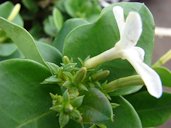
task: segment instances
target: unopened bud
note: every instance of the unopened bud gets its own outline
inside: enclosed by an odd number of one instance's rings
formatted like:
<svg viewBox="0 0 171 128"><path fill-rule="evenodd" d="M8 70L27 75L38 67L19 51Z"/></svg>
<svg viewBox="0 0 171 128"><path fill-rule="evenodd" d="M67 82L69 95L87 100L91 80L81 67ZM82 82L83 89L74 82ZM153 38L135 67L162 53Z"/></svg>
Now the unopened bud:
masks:
<svg viewBox="0 0 171 128"><path fill-rule="evenodd" d="M68 114L72 112L73 110L73 106L70 104L66 104L64 108L64 113Z"/></svg>
<svg viewBox="0 0 171 128"><path fill-rule="evenodd" d="M110 73L110 71L108 70L102 70L104 71L100 71L92 75L92 79L96 81L101 80L107 77Z"/></svg>
<svg viewBox="0 0 171 128"><path fill-rule="evenodd" d="M70 62L69 58L66 56L64 56L63 59L62 59L64 64L69 64Z"/></svg>
<svg viewBox="0 0 171 128"><path fill-rule="evenodd" d="M78 71L77 72L74 79L74 83L78 84L78 83L82 82L85 78L87 73L87 68L85 67L83 67Z"/></svg>

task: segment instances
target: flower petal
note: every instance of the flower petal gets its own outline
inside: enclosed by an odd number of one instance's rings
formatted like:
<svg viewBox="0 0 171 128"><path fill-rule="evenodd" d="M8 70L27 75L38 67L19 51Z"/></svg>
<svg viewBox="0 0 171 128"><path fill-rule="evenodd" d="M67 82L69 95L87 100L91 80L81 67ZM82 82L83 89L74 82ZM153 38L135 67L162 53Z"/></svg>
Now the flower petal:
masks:
<svg viewBox="0 0 171 128"><path fill-rule="evenodd" d="M136 45L141 35L142 31L142 22L140 16L137 12L130 12L126 20L125 26L123 30L123 34L121 36L121 41L119 42L123 43L122 45L127 47L134 46Z"/></svg>
<svg viewBox="0 0 171 128"><path fill-rule="evenodd" d="M114 8L113 6L113 13L118 26L120 34L121 37L122 33L122 32L125 25L124 16L123 8L119 6L115 6Z"/></svg>
<svg viewBox="0 0 171 128"><path fill-rule="evenodd" d="M140 60L142 59L140 59L138 54L132 54L131 50L137 50L135 49L131 49L127 50L124 50L124 53L123 54L125 59L127 59L131 64L139 75L140 75L146 86L149 93L153 96L157 98L159 98L162 94L162 86L160 78L158 74L151 68L147 65ZM132 52L135 53L135 52L136 51Z"/></svg>

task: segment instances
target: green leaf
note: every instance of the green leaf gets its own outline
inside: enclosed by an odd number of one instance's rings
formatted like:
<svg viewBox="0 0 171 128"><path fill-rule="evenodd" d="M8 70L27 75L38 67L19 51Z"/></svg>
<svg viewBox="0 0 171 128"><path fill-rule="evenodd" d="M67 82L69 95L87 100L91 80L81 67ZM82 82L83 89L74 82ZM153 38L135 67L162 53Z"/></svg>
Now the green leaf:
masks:
<svg viewBox="0 0 171 128"><path fill-rule="evenodd" d="M56 27L56 28L59 32L62 27L63 23L63 18L61 13L56 7L53 11L53 17L54 23Z"/></svg>
<svg viewBox="0 0 171 128"><path fill-rule="evenodd" d="M12 3L13 2L8 1L7 2L0 4L0 16L6 19L7 19L11 12L14 6ZM23 21L20 15L18 14L12 22L21 26L23 26Z"/></svg>
<svg viewBox="0 0 171 128"><path fill-rule="evenodd" d="M68 124L69 120L69 115L62 113L60 113L59 118L59 120L60 128L64 128L65 125Z"/></svg>
<svg viewBox="0 0 171 128"><path fill-rule="evenodd" d="M36 13L38 10L38 6L37 1L33 0L22 0L22 2L27 9L29 9L29 11Z"/></svg>
<svg viewBox="0 0 171 128"><path fill-rule="evenodd" d="M81 106L83 102L84 96L79 96L71 100L72 107L73 106L77 108Z"/></svg>
<svg viewBox="0 0 171 128"><path fill-rule="evenodd" d="M154 69L159 75L161 79L163 85L166 86L171 87L171 71L168 69L164 67L155 67Z"/></svg>
<svg viewBox="0 0 171 128"><path fill-rule="evenodd" d="M9 56L14 53L17 49L16 45L12 43L6 43L4 44L0 44L0 56L3 57Z"/></svg>
<svg viewBox="0 0 171 128"><path fill-rule="evenodd" d="M53 36L53 37L57 35L57 30L55 26L54 28L55 24L53 18L54 17L50 15L50 16L45 19L43 23L44 27L44 29L45 33L49 35L49 36Z"/></svg>
<svg viewBox="0 0 171 128"><path fill-rule="evenodd" d="M109 7L104 9L101 14L97 21L94 23L80 26L73 30L66 38L64 44L64 55L77 59L79 57L84 60L86 58L90 55L92 57L101 53L113 47L115 43L119 40L119 35L118 28L116 24L112 10L112 7L118 5L123 7L126 13L125 15L126 15L131 11L136 11L140 13L142 19L143 25L143 31L140 39L138 43L138 47L139 46L145 50L145 61L149 63L150 63L151 59L152 52L153 46L154 26L154 22L151 14L144 4L138 3L118 3L120 4L115 4ZM127 61L123 61L123 60L118 59L107 63L106 63L100 67L102 68L107 69L110 69L111 75L113 77L112 79L120 78L121 77L131 75L135 73L133 68L132 67Z"/></svg>
<svg viewBox="0 0 171 128"><path fill-rule="evenodd" d="M63 51L63 47L64 41L67 35L73 30L77 27L81 25L83 25L87 23L85 20L81 19L75 19L77 18L73 19L70 19L65 22L64 25L58 35L55 39L52 45L53 45L57 48L62 52Z"/></svg>
<svg viewBox="0 0 171 128"><path fill-rule="evenodd" d="M86 123L96 123L108 120L111 120L113 118L113 114L112 107L110 104L110 103L106 97L102 92L95 88L90 88L85 94L82 105L80 109L81 109L81 112L83 115L82 114L83 118L83 122Z"/></svg>
<svg viewBox="0 0 171 128"><path fill-rule="evenodd" d="M114 109L114 121L112 122L110 121L106 122L106 124L107 128L142 128L142 125L139 117L137 113L133 107L127 100L122 97L112 97L112 101L120 105Z"/></svg>
<svg viewBox="0 0 171 128"><path fill-rule="evenodd" d="M6 32L7 36L11 38L26 58L34 60L44 65L46 65L38 50L34 40L30 34L23 28L10 22L9 22L3 18L1 16L0 18L0 28L4 30Z"/></svg>
<svg viewBox="0 0 171 128"><path fill-rule="evenodd" d="M49 92L53 92L53 88L50 88L46 86L40 85L40 81L41 82L50 75L50 72L42 65L34 61L28 60L14 59L16 60L10 60L4 61L0 63L0 98L0 118L1 116L0 123L0 127L3 128L50 128L57 128L58 126L57 119L55 118L55 114L48 109L51 107L51 99L49 95Z"/></svg>
<svg viewBox="0 0 171 128"><path fill-rule="evenodd" d="M46 43L40 42L40 41L36 43L37 46L39 50L41 55L45 61L51 62L56 64L60 64L62 60L61 57L62 59L62 55L59 51L59 50L52 46Z"/></svg>
<svg viewBox="0 0 171 128"><path fill-rule="evenodd" d="M148 92L142 92L133 95L127 98L134 107L140 117L140 118L142 122L143 127L156 127L161 125L169 119L170 116L171 118L171 94L164 93L162 97L159 99L157 99L149 95Z"/></svg>
<svg viewBox="0 0 171 128"><path fill-rule="evenodd" d="M95 18L96 17L100 14L101 8L98 0L80 0L82 1L78 0L66 0L64 3L65 8L68 14L72 17L76 17L90 19L90 20Z"/></svg>

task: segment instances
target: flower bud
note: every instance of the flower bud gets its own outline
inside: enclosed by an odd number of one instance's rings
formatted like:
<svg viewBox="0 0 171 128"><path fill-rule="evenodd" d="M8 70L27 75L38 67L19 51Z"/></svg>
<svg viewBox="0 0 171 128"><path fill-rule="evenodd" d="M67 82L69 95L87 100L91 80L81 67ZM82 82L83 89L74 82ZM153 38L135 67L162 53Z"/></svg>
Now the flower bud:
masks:
<svg viewBox="0 0 171 128"><path fill-rule="evenodd" d="M102 70L100 71L99 71L96 73L92 75L92 80L96 81L101 80L107 77L110 73L110 71L108 70Z"/></svg>
<svg viewBox="0 0 171 128"><path fill-rule="evenodd" d="M85 79L87 72L87 68L85 67L81 67L83 68L80 68L79 72L78 70L74 78L73 82L77 84L81 82Z"/></svg>

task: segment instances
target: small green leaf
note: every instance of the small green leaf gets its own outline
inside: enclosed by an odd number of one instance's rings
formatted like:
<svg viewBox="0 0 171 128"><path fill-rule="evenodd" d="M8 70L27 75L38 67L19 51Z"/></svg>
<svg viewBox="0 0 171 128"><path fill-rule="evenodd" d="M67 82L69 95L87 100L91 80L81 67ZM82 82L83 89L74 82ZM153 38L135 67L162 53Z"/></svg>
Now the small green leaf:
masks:
<svg viewBox="0 0 171 128"><path fill-rule="evenodd" d="M161 79L163 85L166 86L171 87L171 71L168 69L164 67L155 67L154 69L159 75Z"/></svg>
<svg viewBox="0 0 171 128"><path fill-rule="evenodd" d="M1 17L0 18L0 28L5 31L8 37L12 39L19 49L23 54L26 58L34 60L44 65L46 65L44 61L39 52L34 40L30 34L23 28L10 22L9 22L5 19Z"/></svg>
<svg viewBox="0 0 171 128"><path fill-rule="evenodd" d="M171 94L164 93L162 97L159 99L157 99L149 95L148 92L142 92L135 94L127 98L129 102L133 105L138 114L139 115L142 122L143 127L156 127L161 125L168 120L171 115Z"/></svg>
<svg viewBox="0 0 171 128"><path fill-rule="evenodd" d="M102 92L95 88L90 88L85 94L85 95L82 105L80 109L81 109L80 111L82 114L83 118L83 122L86 123L93 123L102 122L108 120L112 120L113 116L113 114L112 107L110 103L106 97Z"/></svg>
<svg viewBox="0 0 171 128"><path fill-rule="evenodd" d="M59 120L60 128L64 128L64 126L68 124L69 120L69 115L62 113L60 113L59 118Z"/></svg>
<svg viewBox="0 0 171 128"><path fill-rule="evenodd" d="M105 123L107 127L108 128L142 128L142 125L139 117L137 113L133 107L125 98L121 97L112 97L112 101L120 105L114 109L114 120L113 122L109 121Z"/></svg>
<svg viewBox="0 0 171 128"><path fill-rule="evenodd" d="M53 76L51 76L47 78L42 82L40 83L43 84L58 84L56 83L61 82L60 78L59 80L54 74Z"/></svg>
<svg viewBox="0 0 171 128"><path fill-rule="evenodd" d="M53 16L50 15L50 16L45 19L43 23L44 27L44 29L45 33L49 35L50 36L55 37L56 36L58 32L56 28L55 26L54 28L55 24L54 21Z"/></svg>
<svg viewBox="0 0 171 128"><path fill-rule="evenodd" d="M77 108L81 106L83 102L84 96L79 96L71 100L71 102L72 106Z"/></svg>
<svg viewBox="0 0 171 128"><path fill-rule="evenodd" d="M63 18L61 13L56 7L53 11L53 15L54 23L56 27L56 28L59 32L62 27L63 23Z"/></svg>

